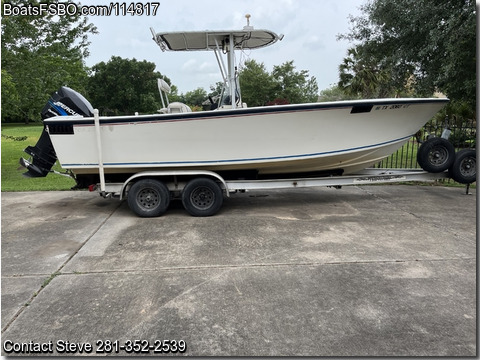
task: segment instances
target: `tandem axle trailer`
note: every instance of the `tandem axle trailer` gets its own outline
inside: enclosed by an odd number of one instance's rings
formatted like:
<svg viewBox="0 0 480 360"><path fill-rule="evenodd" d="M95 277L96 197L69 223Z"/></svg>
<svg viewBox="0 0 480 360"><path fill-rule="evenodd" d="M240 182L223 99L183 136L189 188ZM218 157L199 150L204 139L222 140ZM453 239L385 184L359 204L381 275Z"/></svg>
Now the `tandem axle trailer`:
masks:
<svg viewBox="0 0 480 360"><path fill-rule="evenodd" d="M159 216L166 212L171 199L180 198L187 212L194 216L211 216L219 211L223 203L224 196L229 197L231 193L258 190L267 190L318 187L332 187L339 188L343 186L381 184L417 181L421 182L432 181L449 178L449 172L431 173L417 169L374 169L370 168L354 175L307 178L293 178L258 180L226 180L216 172L210 171L185 170L169 171L145 171L134 174L124 182L112 183L103 181L97 185L89 187L91 191L96 191L105 198L116 198L120 200L126 199L132 211L140 217L152 217Z"/></svg>

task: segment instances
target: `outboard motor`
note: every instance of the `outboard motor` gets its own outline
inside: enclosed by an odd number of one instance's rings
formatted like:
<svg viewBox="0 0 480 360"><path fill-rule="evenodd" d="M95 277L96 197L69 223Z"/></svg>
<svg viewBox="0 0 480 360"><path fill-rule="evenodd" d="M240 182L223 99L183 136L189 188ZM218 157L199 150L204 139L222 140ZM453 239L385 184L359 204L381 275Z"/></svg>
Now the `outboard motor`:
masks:
<svg viewBox="0 0 480 360"><path fill-rule="evenodd" d="M53 94L41 112L42 121L47 118L59 116L82 116L89 117L93 116L93 107L81 94L63 85L58 91ZM20 164L29 170L22 175L29 177L45 177L50 171L57 159L57 157L48 133L45 126L37 143L34 147L28 146L24 151L32 157L31 162L22 158L20 160Z"/></svg>
<svg viewBox="0 0 480 360"><path fill-rule="evenodd" d="M89 117L93 116L93 108L89 101L82 95L74 90L64 86L62 86L58 91L53 94L41 112L42 120L50 117L59 116L82 116Z"/></svg>

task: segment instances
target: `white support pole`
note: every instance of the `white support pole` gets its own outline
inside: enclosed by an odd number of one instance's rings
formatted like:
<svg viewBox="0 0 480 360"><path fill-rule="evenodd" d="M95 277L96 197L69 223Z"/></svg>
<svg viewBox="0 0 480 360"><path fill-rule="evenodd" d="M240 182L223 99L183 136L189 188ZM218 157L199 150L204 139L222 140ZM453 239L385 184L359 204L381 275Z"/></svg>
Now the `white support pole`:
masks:
<svg viewBox="0 0 480 360"><path fill-rule="evenodd" d="M157 79L157 83L162 104L162 108L165 108L165 105L162 92L161 79ZM167 97L167 101L168 103L168 99Z"/></svg>
<svg viewBox="0 0 480 360"><path fill-rule="evenodd" d="M232 109L236 109L236 101L235 94L236 90L235 73L235 69L234 48L234 38L233 34L230 34L229 39L228 65L229 67L229 81L231 100L232 104Z"/></svg>
<svg viewBox="0 0 480 360"><path fill-rule="evenodd" d="M98 160L99 170L100 184L101 192L105 192L105 179L104 172L103 159L102 148L101 139L100 126L99 113L98 109L94 109L94 122L95 126L96 140L98 152Z"/></svg>
<svg viewBox="0 0 480 360"><path fill-rule="evenodd" d="M214 51L221 73L224 83L228 82L225 74L225 65L223 59L220 54L221 54L220 46L219 45L217 39L215 39L216 49L214 49Z"/></svg>

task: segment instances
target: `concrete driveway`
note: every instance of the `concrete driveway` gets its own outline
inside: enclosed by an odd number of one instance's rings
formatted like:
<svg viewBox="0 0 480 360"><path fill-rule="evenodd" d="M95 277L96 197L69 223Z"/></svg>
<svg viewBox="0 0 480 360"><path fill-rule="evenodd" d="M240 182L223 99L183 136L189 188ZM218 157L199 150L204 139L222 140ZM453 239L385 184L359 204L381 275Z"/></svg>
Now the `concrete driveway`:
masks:
<svg viewBox="0 0 480 360"><path fill-rule="evenodd" d="M103 199L89 192L50 192L2 193L2 355L100 355L105 353L115 355L160 355L160 351L178 353L186 343L185 356L476 356L476 194L464 195L464 188L399 185L272 191L237 194L226 200L219 214L210 218L192 218L175 201L165 216L152 219L137 218L125 203Z"/></svg>

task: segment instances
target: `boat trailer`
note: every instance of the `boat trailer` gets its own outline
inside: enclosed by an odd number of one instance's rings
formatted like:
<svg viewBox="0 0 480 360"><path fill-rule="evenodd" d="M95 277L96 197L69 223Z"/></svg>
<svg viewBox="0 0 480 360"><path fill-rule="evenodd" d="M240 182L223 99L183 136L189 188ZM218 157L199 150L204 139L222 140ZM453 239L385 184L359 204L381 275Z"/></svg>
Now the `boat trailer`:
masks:
<svg viewBox="0 0 480 360"><path fill-rule="evenodd" d="M382 184L417 181L424 182L450 178L449 172L431 173L418 169L377 169L369 168L355 175L322 177L314 178L294 178L259 180L226 180L214 171L193 170L161 171L148 171L136 173L124 182L120 183L103 183L103 187L99 184L90 187L90 191L96 191L105 198L126 199L132 211L137 215L143 217L161 216L167 210L170 200L174 198L180 198L187 212L194 216L210 216L216 214L223 204L223 195L229 197L231 193L259 190L290 189L294 188L325 187L341 188L343 186Z"/></svg>

